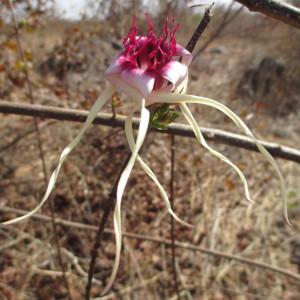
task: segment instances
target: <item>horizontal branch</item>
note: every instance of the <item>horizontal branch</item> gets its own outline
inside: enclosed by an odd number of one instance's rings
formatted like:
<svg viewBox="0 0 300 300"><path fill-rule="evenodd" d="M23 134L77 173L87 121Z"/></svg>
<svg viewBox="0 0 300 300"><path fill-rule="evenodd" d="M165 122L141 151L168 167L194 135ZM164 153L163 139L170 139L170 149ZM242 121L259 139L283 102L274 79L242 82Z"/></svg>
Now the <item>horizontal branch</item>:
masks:
<svg viewBox="0 0 300 300"><path fill-rule="evenodd" d="M13 114L36 117L60 120L67 121L84 122L89 112L85 111L47 106L18 103L14 103L0 100L0 113ZM221 130L201 127L203 135L209 140L249 150L259 152L254 142L250 139L242 135L231 133ZM263 146L275 157L279 157L288 160L300 163L300 151L290 147L264 141L260 141ZM94 124L99 124L112 127L123 127L125 122L125 116L116 116L116 118L112 118L112 114L102 113L95 118ZM194 134L190 126L182 124L175 123L168 126L167 130L155 130L160 133L171 134L187 137L194 137ZM139 123L139 119L134 117L133 124L136 129Z"/></svg>
<svg viewBox="0 0 300 300"><path fill-rule="evenodd" d="M294 27L300 29L300 8L294 6L289 4L282 1L274 0L234 0L245 6L251 11L263 13L269 17L274 18Z"/></svg>
<svg viewBox="0 0 300 300"><path fill-rule="evenodd" d="M288 270L255 260L237 255L230 254L223 252L202 247L193 245L192 244L176 241L175 246L182 249L185 249L197 252L201 252L210 255L220 257L225 259L234 260L244 264L246 264L277 273L298 281L300 281L300 275L289 271ZM172 243L170 240L133 233L125 232L121 234L128 238L151 242L155 243L164 244L171 247ZM75 228L85 230L97 231L98 227L97 226L85 224L77 222L64 220L57 218L55 220L57 225ZM10 207L0 207L0 211L7 213L13 213L19 215L23 215L29 212L26 210L10 208ZM39 221L51 222L51 218L45 215L36 213L31 217ZM111 229L105 229L105 233L109 234L114 235L114 231ZM7 228L7 226L0 225L3 228Z"/></svg>

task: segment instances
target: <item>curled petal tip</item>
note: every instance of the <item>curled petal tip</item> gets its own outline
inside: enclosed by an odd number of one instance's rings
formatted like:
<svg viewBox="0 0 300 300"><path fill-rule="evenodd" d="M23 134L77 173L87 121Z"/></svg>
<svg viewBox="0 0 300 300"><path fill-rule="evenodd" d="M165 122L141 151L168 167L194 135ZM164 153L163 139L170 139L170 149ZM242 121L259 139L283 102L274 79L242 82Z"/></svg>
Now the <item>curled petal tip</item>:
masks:
<svg viewBox="0 0 300 300"><path fill-rule="evenodd" d="M294 230L295 228L296 230L297 226L291 222L288 216L286 214L284 218L285 222L289 228Z"/></svg>
<svg viewBox="0 0 300 300"><path fill-rule="evenodd" d="M162 78L163 77L171 83L175 88L175 86L180 84L186 77L188 73L188 69L187 66L177 61L172 61L167 64L160 70L161 74Z"/></svg>
<svg viewBox="0 0 300 300"><path fill-rule="evenodd" d="M188 51L188 50L181 46L182 45L177 44L176 47L176 55L179 57L181 57L181 62L187 66L189 66L191 64L193 57L192 53Z"/></svg>
<svg viewBox="0 0 300 300"><path fill-rule="evenodd" d="M170 209L168 210L172 217L179 223L185 226L190 228L194 228L196 226L194 225L193 225L182 220L171 210L173 209Z"/></svg>

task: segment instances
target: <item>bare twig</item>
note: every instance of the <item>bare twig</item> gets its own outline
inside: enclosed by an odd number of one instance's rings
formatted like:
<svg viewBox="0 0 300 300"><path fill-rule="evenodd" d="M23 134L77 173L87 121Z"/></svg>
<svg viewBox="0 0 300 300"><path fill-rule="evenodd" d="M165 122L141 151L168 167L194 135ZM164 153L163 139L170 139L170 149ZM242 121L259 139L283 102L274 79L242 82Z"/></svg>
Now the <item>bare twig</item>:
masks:
<svg viewBox="0 0 300 300"><path fill-rule="evenodd" d="M5 145L1 146L0 149L0 153L4 151L6 151L17 144L18 143L23 139L27 137L33 133L37 132L36 131L35 127L28 129L23 132L18 134L15 138ZM41 124L39 126L40 131L42 128L47 127L53 124L55 124L55 121L50 122L48 121Z"/></svg>
<svg viewBox="0 0 300 300"><path fill-rule="evenodd" d="M35 102L32 83L29 74L28 68L25 57L21 42L16 14L15 13L14 6L11 0L9 0L10 9L15 32L15 35L17 43L18 51L20 59L24 66L24 70L25 78L27 84L30 102L31 102L32 106ZM57 230L55 221L55 217L53 204L52 197L49 202L50 210L51 212L52 224L54 235L55 244L57 249L57 253L58 261L62 271L62 275L65 285L67 289L67 295L69 300L72 300L71 294L69 286L61 253L59 243ZM41 134L38 121L36 117L33 120L37 138L39 153L42 165L42 169L44 174L45 187L48 183L48 177L46 165L42 143Z"/></svg>
<svg viewBox="0 0 300 300"><path fill-rule="evenodd" d="M210 36L208 40L199 48L194 56L193 62L194 61L195 61L204 50L219 36L226 27L229 24L238 16L243 9L243 7L240 8L230 16L230 13L232 9L234 2L234 0L232 0L231 4L228 7L225 13L224 14L222 19L219 25L215 30Z"/></svg>
<svg viewBox="0 0 300 300"><path fill-rule="evenodd" d="M190 40L187 44L185 48L189 51L192 52L194 49L198 41L202 34L206 29L211 19L211 9L213 8L214 4L213 2L205 11L204 15L195 31L192 36Z"/></svg>
<svg viewBox="0 0 300 300"><path fill-rule="evenodd" d="M63 273L62 271L48 270L39 268L35 266L32 266L32 271L36 274L42 275L44 276L55 277L59 277L72 275L71 272L67 272Z"/></svg>
<svg viewBox="0 0 300 300"><path fill-rule="evenodd" d="M129 240L125 238L123 242L124 244L124 249L125 247L127 251L134 266L134 269L136 269L131 271L135 272L138 277L138 279L141 283L142 285L145 284L146 281L144 276L142 272L141 265L138 260L135 253L132 248ZM151 300L151 292L147 285L144 285L143 290L144 288L144 300ZM120 294L119 291L118 294Z"/></svg>
<svg viewBox="0 0 300 300"><path fill-rule="evenodd" d="M107 200L104 204L102 219L101 220L98 227L95 242L93 248L91 252L91 257L89 269L85 295L85 300L89 300L90 299L90 295L94 273L96 260L99 248L100 248L102 242L106 224L108 220L110 213L112 210L114 206L115 201L114 201L116 194L118 183L123 171L125 168L131 156L131 152L125 160L121 169L116 179L110 194Z"/></svg>
<svg viewBox="0 0 300 300"><path fill-rule="evenodd" d="M214 256L226 259L238 261L238 262L256 267L274 272L295 280L300 282L300 275L282 268L278 267L262 262L241 256L237 255L230 254L223 252L205 248L187 243L176 241L174 245L178 248L185 249L197 252L201 252L205 254ZM157 237L149 236L126 232L121 233L124 237L161 244L163 244L167 246L171 246L171 241ZM67 221L62 219L56 218L56 224L58 225L75 228L83 230L87 230L98 231L98 227L93 225L89 225L77 222L71 221ZM19 215L23 215L29 212L24 210L7 207L0 207L0 211L8 213L13 213ZM32 216L33 219L46 222L51 222L51 218L47 216L38 213ZM114 232L112 229L105 229L104 232L113 236ZM6 226L0 225L0 228L6 228Z"/></svg>
<svg viewBox="0 0 300 300"><path fill-rule="evenodd" d="M19 243L25 239L29 238L25 235L23 235L5 244L1 245L0 246L0 253L7 249L12 247Z"/></svg>
<svg viewBox="0 0 300 300"><path fill-rule="evenodd" d="M164 275L164 274L162 271L154 276L146 280L145 280L140 284L135 285L127 287L115 293L116 292L112 292L112 293L105 296L94 298L92 299L95 300L104 300L117 299L117 295L118 296L120 297L126 294L129 294L136 290L147 287L148 285L152 284Z"/></svg>
<svg viewBox="0 0 300 300"><path fill-rule="evenodd" d="M269 17L274 18L283 22L289 25L300 29L300 9L283 1L273 0L234 0L245 6L251 11L259 12L264 14Z"/></svg>
<svg viewBox="0 0 300 300"><path fill-rule="evenodd" d="M43 118L79 122L83 123L86 119L88 112L86 111L77 110L47 106L25 104L21 103L13 103L6 101L0 101L0 112L5 113L16 114L26 116L37 116ZM201 130L205 138L211 141L215 141L224 144L257 152L259 152L254 142L250 139L242 135L232 133L217 129L201 127ZM260 142L273 156L300 163L300 151L296 149L278 144L260 140ZM101 113L94 119L94 124L99 124L111 127L124 127L125 117L119 115L113 120L111 114ZM187 137L194 137L194 133L189 126L182 124L175 123L168 126L167 130L158 130L157 133L172 134ZM133 118L133 124L134 128L138 128L139 118Z"/></svg>
<svg viewBox="0 0 300 300"><path fill-rule="evenodd" d="M77 256L76 256L71 252L64 248L61 248L62 252L71 262L74 267L78 273L80 275L86 280L88 277L88 275L83 269L79 263L79 260ZM103 286L102 282L94 279L93 282L93 283L97 283L98 285Z"/></svg>

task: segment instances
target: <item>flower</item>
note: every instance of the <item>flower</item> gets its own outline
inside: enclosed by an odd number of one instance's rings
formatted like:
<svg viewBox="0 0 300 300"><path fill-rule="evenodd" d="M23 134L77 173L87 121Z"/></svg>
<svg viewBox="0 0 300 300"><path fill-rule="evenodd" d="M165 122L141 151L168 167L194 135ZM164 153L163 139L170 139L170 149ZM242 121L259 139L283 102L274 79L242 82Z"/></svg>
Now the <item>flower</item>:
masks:
<svg viewBox="0 0 300 300"><path fill-rule="evenodd" d="M168 17L166 20L163 32L158 36L155 35L152 22L147 14L148 25L148 36L137 36L137 31L135 17L133 20L132 28L124 39L123 44L124 49L113 61L105 73L106 78L120 91L131 96L132 99L140 100L142 96L146 101L146 105L151 105L150 96L153 91L162 92L173 92L183 81L187 79L188 73L188 67L192 60L192 54L183 47L176 43L175 33L178 29L178 25L174 26L174 17L169 30L169 26Z"/></svg>
<svg viewBox="0 0 300 300"><path fill-rule="evenodd" d="M124 49L113 61L105 73L105 77L113 86L106 89L92 107L85 123L79 133L63 151L58 164L51 176L45 195L37 207L27 214L4 223L11 224L25 220L38 211L46 201L54 188L60 170L67 157L78 144L86 130L90 127L97 114L114 93L115 89L126 94L130 99L134 99L140 107L141 115L136 141L133 134L132 122L133 112L127 117L125 124L125 133L131 152L131 156L118 182L114 218L114 226L116 242L116 256L111 276L103 293L107 292L111 287L117 274L121 254L122 236L121 213L121 202L124 191L135 162L138 161L143 169L158 187L167 209L176 220L187 226L191 226L177 217L171 209L167 194L154 173L138 154L146 135L151 118L151 114L149 110L152 105L168 105L175 104L179 107L183 115L193 130L197 141L212 154L232 167L240 178L244 188L246 198L251 202L247 181L241 170L226 157L209 146L205 140L196 121L187 104L199 104L212 107L222 112L233 121L243 133L254 141L258 149L271 164L279 178L285 219L289 223L287 212L286 190L285 181L277 164L269 153L254 136L248 127L238 116L222 103L203 97L186 94L188 79L188 67L192 59L191 53L176 43L175 34L179 25L174 26L174 18L170 26L167 18L162 34L156 36L153 29L153 24L147 15L148 27L148 36L138 36L135 19L133 21L132 27L123 42Z"/></svg>

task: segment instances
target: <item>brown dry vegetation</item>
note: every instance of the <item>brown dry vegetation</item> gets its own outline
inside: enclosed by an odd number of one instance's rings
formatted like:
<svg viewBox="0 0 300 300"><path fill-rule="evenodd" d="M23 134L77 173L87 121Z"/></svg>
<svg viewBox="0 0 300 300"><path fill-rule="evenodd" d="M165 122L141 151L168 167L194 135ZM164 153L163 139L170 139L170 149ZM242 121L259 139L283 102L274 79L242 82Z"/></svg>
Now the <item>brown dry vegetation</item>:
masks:
<svg viewBox="0 0 300 300"><path fill-rule="evenodd" d="M196 226L192 230L176 224L176 239L207 248L240 255L281 267L297 273L297 266L291 263L292 243L297 237L297 230L291 230L283 222L278 180L268 163L258 154L218 144L213 146L232 159L243 171L248 179L255 206L249 206L244 196L242 186L235 173L200 147L194 139L176 138L175 212L182 218ZM214 40L191 66L189 92L219 100L241 115L257 137L299 148L300 133L299 120L300 64L299 59L300 33L287 26L260 16L252 16L243 13ZM87 110L105 85L103 73L117 51L118 35L108 22L83 22L73 23L45 21L44 25L30 32L22 31L22 41L31 65L30 71L37 103ZM94 125L65 164L53 196L55 213L58 218L89 224L98 224L102 205L111 190L114 179L128 150L123 131ZM32 219L22 224L0 229L0 299L66 299L66 290L62 279L54 272L61 271L57 259L52 228L49 222ZM238 299L273 299L296 300L300 298L300 283L270 271L189 250L176 249L182 299ZM45 189L32 118L1 114L0 122L0 206L30 210L39 202ZM113 293L105 299L176 299L172 285L170 247L145 241L124 238L122 261ZM123 203L123 230L153 237L169 238L170 219L164 208L159 191L136 164L127 187ZM73 299L82 299L85 282L83 271L87 272L94 231L58 226L59 236ZM0 100L29 102L24 76L21 71L13 37L0 53ZM78 131L80 125L64 122L40 120L48 173L56 166L59 153ZM170 138L165 135L149 133L142 154L155 172L163 185L168 188L170 168ZM289 187L289 208L292 221L296 224L300 222L300 167L295 163L278 160ZM105 282L109 277L114 258L114 237L107 234L96 265L96 279L92 293L95 298L99 296ZM207 108L192 107L201 125L236 131L232 123L221 114ZM182 25L178 38L184 45L199 20L185 16L178 20ZM116 113L127 114L134 105L121 94L121 101ZM258 67L264 58L274 59L275 67ZM199 43L204 42L214 30L218 21L217 17ZM17 216L0 210L1 221ZM3 41L12 29L4 28L2 34ZM49 216L49 208L46 204L41 213ZM111 108L107 105L104 110L110 112ZM124 31L130 26L127 22Z"/></svg>

